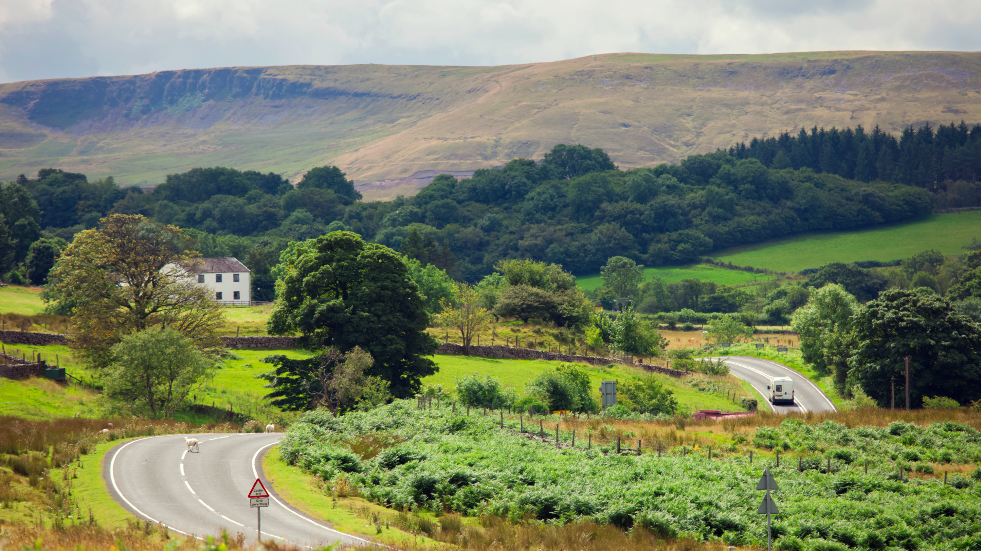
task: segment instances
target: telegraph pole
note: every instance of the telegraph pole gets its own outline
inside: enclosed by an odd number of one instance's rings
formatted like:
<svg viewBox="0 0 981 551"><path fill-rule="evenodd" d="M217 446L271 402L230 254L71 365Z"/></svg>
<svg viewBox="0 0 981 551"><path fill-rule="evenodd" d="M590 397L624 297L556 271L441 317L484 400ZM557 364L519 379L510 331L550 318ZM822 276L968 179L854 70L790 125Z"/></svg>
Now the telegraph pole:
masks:
<svg viewBox="0 0 981 551"><path fill-rule="evenodd" d="M910 410L910 364L911 356L907 355L905 358L906 380L905 396L906 400L906 409L908 413Z"/></svg>

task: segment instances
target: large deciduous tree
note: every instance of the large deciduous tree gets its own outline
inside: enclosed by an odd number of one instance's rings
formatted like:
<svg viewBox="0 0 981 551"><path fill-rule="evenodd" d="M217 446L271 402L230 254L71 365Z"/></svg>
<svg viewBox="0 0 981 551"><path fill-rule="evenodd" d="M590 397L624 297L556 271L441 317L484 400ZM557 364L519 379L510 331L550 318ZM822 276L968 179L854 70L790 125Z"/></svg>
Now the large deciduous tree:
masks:
<svg viewBox="0 0 981 551"><path fill-rule="evenodd" d="M829 284L811 293L807 303L794 313L791 327L799 333L802 355L805 361L814 365L819 373L833 373L837 390L842 393L847 393L847 380L853 343L852 326L852 319L859 309L858 301L839 284Z"/></svg>
<svg viewBox="0 0 981 551"><path fill-rule="evenodd" d="M615 256L608 259L607 264L600 269L604 286L610 289L617 298L637 295L638 287L643 280L643 270L644 266L636 264L635 260L620 256Z"/></svg>
<svg viewBox="0 0 981 551"><path fill-rule="evenodd" d="M206 357L196 346L194 342L173 329L161 328L127 334L111 350L113 362L104 373L106 395L121 402L134 413L145 414L155 417L170 417L185 403L190 392L200 381L213 373L215 361Z"/></svg>
<svg viewBox="0 0 981 551"><path fill-rule="evenodd" d="M949 301L929 291L887 290L878 299L870 302L856 314L853 322L856 345L851 374L867 394L883 406L890 404L891 378L895 378L899 404L903 403L905 376L904 358L910 355L911 385L911 407L918 407L926 396L944 396L965 404L981 398L981 327L971 320L959 314Z"/></svg>
<svg viewBox="0 0 981 551"><path fill-rule="evenodd" d="M269 329L272 334L298 333L345 354L357 346L370 354L375 362L367 374L380 377L390 383L392 394L398 397L407 397L419 390L421 378L435 373L437 369L433 361L425 357L436 352L438 343L425 332L429 320L424 301L399 254L385 246L365 242L353 232L333 232L323 236L290 246L283 254L278 268L277 304L270 318Z"/></svg>
<svg viewBox="0 0 981 551"><path fill-rule="evenodd" d="M200 349L220 347L218 332L222 325L222 311L211 298L208 290L193 283L180 266L195 263L197 256L188 247L189 238L178 227L157 225L141 215L112 215L101 220L98 228L80 232L65 250L51 275L55 293L74 306L68 335L70 346L79 352L85 361L96 367L106 367L111 361L110 349L126 334L143 331L158 326L167 326L192 339Z"/></svg>

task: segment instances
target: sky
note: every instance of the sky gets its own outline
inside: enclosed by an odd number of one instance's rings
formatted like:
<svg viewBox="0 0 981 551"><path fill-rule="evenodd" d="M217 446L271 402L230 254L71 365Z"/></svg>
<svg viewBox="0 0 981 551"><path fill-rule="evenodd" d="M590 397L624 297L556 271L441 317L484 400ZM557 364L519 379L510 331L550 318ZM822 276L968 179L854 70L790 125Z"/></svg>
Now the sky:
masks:
<svg viewBox="0 0 981 551"><path fill-rule="evenodd" d="M367 63L427 65L497 65L552 61L611 52L710 54L835 50L981 50L981 0L339 0L0 0L0 83L38 79L137 74L173 69L304 64L330 65Z"/></svg>

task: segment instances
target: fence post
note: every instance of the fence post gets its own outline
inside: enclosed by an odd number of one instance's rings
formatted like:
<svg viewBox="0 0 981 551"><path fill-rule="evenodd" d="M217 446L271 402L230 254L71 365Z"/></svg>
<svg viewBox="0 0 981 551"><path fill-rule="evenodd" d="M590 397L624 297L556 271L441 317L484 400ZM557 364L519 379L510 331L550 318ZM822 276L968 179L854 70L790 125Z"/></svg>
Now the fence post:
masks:
<svg viewBox="0 0 981 551"><path fill-rule="evenodd" d="M540 436L544 436L543 425L543 419L540 419Z"/></svg>
<svg viewBox="0 0 981 551"><path fill-rule="evenodd" d="M780 455L778 450L776 453L776 466L779 467L780 465Z"/></svg>
<svg viewBox="0 0 981 551"><path fill-rule="evenodd" d="M575 446L575 441L576 429L573 429L571 441L571 446L574 450Z"/></svg>
<svg viewBox="0 0 981 551"><path fill-rule="evenodd" d="M524 432L523 423L523 416L521 415L519 415L520 425L520 432L522 433Z"/></svg>
<svg viewBox="0 0 981 551"><path fill-rule="evenodd" d="M504 427L504 421L503 410L504 409L500 410L500 415L501 429L505 428Z"/></svg>
<svg viewBox="0 0 981 551"><path fill-rule="evenodd" d="M753 460L753 452L754 451L750 450L749 455L749 463L752 464Z"/></svg>
<svg viewBox="0 0 981 551"><path fill-rule="evenodd" d="M560 449L559 430L559 425L557 422L556 427L556 434L555 438L556 442L556 447Z"/></svg>
<svg viewBox="0 0 981 551"><path fill-rule="evenodd" d="M708 448L708 459L711 459L712 457L712 448L710 445Z"/></svg>
<svg viewBox="0 0 981 551"><path fill-rule="evenodd" d="M616 451L616 453L619 455L621 452L621 443L619 435L617 438Z"/></svg>
<svg viewBox="0 0 981 551"><path fill-rule="evenodd" d="M642 440L640 439L638 440L637 451L637 455L640 456L642 452Z"/></svg>

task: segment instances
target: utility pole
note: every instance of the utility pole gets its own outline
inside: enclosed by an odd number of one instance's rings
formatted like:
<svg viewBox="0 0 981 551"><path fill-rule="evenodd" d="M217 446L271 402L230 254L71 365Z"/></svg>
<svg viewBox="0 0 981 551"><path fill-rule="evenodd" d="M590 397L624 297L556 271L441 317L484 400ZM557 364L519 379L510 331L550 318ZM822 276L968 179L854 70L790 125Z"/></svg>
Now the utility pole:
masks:
<svg viewBox="0 0 981 551"><path fill-rule="evenodd" d="M910 364L911 356L907 355L905 358L906 378L905 399L906 397L906 409L908 413L910 410Z"/></svg>

